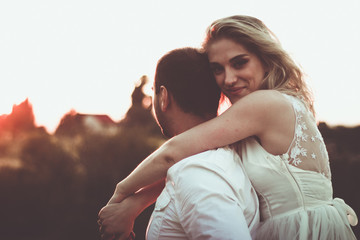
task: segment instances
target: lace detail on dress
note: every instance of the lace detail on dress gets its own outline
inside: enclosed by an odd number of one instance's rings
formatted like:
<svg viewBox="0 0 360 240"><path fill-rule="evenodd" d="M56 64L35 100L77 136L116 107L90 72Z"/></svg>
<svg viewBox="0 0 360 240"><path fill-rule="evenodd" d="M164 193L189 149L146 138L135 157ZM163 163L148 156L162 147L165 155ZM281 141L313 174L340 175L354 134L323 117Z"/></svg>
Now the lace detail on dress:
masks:
<svg viewBox="0 0 360 240"><path fill-rule="evenodd" d="M303 101L295 97L283 94L292 104L295 114L296 118L294 138L292 143L289 148L288 152L281 157L288 162L287 163L305 170L310 170L315 171L320 173L330 180L331 176L328 155L325 145L324 141L317 127L316 122L312 114L303 102Z"/></svg>

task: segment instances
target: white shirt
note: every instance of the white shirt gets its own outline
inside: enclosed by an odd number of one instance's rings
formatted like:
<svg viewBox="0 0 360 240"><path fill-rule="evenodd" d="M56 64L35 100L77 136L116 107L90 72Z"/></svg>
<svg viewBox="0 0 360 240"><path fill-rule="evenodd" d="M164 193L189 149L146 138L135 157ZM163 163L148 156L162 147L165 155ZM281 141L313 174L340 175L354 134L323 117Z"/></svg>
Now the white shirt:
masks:
<svg viewBox="0 0 360 240"><path fill-rule="evenodd" d="M250 239L255 236L255 231L259 221L259 205L256 193L243 169L241 161L239 157L234 151L229 149L219 148L220 149L207 151L187 158L175 164L168 170L166 184L164 189L158 198L147 229L147 240L162 239Z"/></svg>

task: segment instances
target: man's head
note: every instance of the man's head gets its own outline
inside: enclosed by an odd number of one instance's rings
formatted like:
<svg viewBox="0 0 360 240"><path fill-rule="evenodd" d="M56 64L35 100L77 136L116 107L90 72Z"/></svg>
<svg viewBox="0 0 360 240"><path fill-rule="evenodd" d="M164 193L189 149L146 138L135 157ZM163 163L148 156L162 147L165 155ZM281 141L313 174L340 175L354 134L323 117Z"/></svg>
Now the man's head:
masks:
<svg viewBox="0 0 360 240"><path fill-rule="evenodd" d="M183 122L188 120L193 123L192 119L197 119L197 122L209 120L217 115L218 106L220 95L220 90L216 83L215 79L210 68L206 54L199 52L199 50L192 48L182 48L171 51L162 57L158 62L156 70L154 85L154 108L158 122L162 129L164 134L168 136L172 136L183 129L185 124L187 128L189 124ZM178 126L180 124L183 126Z"/></svg>

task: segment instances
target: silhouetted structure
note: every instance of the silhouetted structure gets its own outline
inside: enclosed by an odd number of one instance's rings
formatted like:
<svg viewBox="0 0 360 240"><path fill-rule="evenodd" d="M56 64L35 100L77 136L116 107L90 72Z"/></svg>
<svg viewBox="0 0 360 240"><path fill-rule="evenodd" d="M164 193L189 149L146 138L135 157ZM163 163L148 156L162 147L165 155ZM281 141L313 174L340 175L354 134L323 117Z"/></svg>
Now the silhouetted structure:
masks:
<svg viewBox="0 0 360 240"><path fill-rule="evenodd" d="M115 134L118 128L117 124L107 115L87 114L81 114L76 112L73 110L63 116L55 132L55 136L75 136L81 134L89 133L98 134Z"/></svg>
<svg viewBox="0 0 360 240"><path fill-rule="evenodd" d="M12 112L8 115L1 115L0 118L0 135L5 132L10 133L14 135L17 135L18 133L22 133L34 130L38 127L35 126L35 117L34 117L32 105L29 102L27 98L26 100L18 105L13 105Z"/></svg>
<svg viewBox="0 0 360 240"><path fill-rule="evenodd" d="M143 87L149 82L147 76L142 76L139 81L139 84L134 89L131 96L132 98L132 104L129 110L127 111L126 116L121 122L120 124L128 127L141 125L142 126L148 126L149 128L156 129L154 132L158 132L158 127L155 121L152 113L152 109L151 100L149 96L145 95L143 91ZM146 107L145 102L149 103Z"/></svg>

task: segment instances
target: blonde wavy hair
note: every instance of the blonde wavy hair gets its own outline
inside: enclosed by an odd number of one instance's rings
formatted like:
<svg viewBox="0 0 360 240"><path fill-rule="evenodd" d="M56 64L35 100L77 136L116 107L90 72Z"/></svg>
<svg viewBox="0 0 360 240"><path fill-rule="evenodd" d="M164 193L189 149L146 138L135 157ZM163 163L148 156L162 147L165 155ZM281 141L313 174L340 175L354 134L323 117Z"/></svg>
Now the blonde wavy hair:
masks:
<svg viewBox="0 0 360 240"><path fill-rule="evenodd" d="M216 41L224 38L229 39L242 45L249 51L255 54L263 63L267 67L268 71L259 89L273 89L294 96L301 98L312 112L315 115L313 104L313 99L312 94L304 79L304 75L300 68L293 60L285 50L281 47L280 43L276 37L266 26L263 22L256 18L249 16L237 15L220 19L213 22L206 30L206 36L202 46L204 51L208 51L210 45Z"/></svg>

